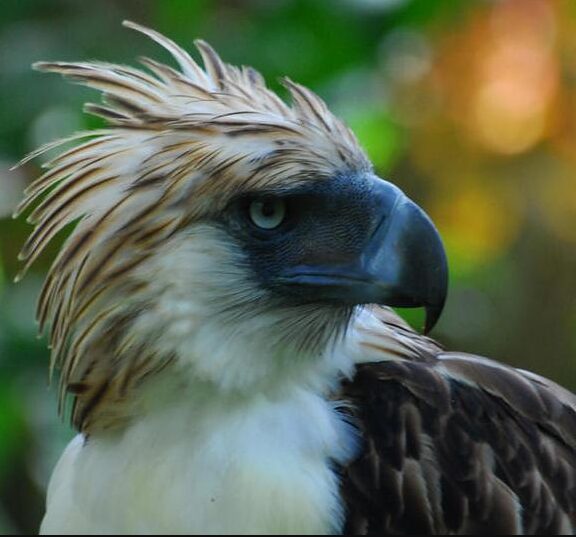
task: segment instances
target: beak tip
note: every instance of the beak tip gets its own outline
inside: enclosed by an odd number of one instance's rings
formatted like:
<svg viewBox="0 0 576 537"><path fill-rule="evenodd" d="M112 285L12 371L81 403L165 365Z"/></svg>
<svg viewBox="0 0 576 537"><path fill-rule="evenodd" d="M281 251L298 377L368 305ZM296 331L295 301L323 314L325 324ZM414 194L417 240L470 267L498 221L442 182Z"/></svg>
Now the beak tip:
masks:
<svg viewBox="0 0 576 537"><path fill-rule="evenodd" d="M428 335L431 331L436 325L440 317L443 310L443 303L442 305L426 306L426 314L424 327L423 331L424 335Z"/></svg>

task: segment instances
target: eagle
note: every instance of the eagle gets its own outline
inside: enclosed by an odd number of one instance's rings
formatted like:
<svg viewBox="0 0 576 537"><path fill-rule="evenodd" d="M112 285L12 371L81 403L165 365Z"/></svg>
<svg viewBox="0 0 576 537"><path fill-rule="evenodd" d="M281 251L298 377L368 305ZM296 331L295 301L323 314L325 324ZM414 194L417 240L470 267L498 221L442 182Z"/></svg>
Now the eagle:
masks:
<svg viewBox="0 0 576 537"><path fill-rule="evenodd" d="M22 275L62 230L68 232L48 272L38 300L37 321L49 334L52 373L58 369L60 410L79 432L63 453L50 479L42 534L572 534L576 528L576 396L546 378L478 356L446 350L427 335L441 314L448 288L447 263L441 239L428 215L394 184L378 177L355 137L314 92L286 78L282 81L289 98L283 101L253 68L228 65L205 41L195 41L203 66L167 37L132 22L124 22L171 52L179 68L141 57L139 68L102 62L41 62L34 66L102 92L102 101L84 108L103 119L103 127L45 145L24 159L23 163L50 150L56 155L28 188L15 216L24 212L34 227L20 254ZM427 314L423 333L414 330L395 313L394 307L424 307Z"/></svg>

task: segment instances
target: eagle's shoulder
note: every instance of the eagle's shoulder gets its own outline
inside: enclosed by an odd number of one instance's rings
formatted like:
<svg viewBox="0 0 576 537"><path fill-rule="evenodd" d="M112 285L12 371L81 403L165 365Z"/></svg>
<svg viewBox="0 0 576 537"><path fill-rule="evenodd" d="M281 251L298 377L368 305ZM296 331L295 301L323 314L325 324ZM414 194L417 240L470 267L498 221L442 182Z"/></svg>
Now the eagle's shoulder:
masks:
<svg viewBox="0 0 576 537"><path fill-rule="evenodd" d="M362 447L357 457L341 471L341 491L346 504L346 532L355 534L392 533L425 534L464 534L573 533L576 527L576 396L547 379L473 355L445 352L431 340L413 332L390 312L378 311L381 330L370 327L363 335L367 356L374 360L357 364L354 377L343 383L338 397L361 433ZM375 361L378 346L382 355L382 361ZM389 341L397 342L392 352L387 347Z"/></svg>

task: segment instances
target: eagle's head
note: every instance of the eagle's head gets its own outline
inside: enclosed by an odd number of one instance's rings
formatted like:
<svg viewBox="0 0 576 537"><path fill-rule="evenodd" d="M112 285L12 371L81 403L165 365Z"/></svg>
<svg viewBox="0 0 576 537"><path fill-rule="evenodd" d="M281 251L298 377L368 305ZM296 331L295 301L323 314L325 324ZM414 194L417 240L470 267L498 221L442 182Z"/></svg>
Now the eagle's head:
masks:
<svg viewBox="0 0 576 537"><path fill-rule="evenodd" d="M377 177L351 131L330 113L318 97L298 84L284 80L293 102L286 104L265 86L263 79L253 68L227 66L206 43L196 42L204 63L203 69L180 47L152 30L126 23L166 47L179 64L180 71L146 58L140 60L149 71L102 63L39 63L38 69L57 72L104 93L103 105L88 104L86 109L106 119L107 128L75 135L62 142L79 142L46 164L47 171L29 187L18 213L34 205L28 220L36 226L21 253L26 269L59 231L75 223L48 275L38 304L39 324L50 324L53 364L61 369L62 394L74 393L73 422L83 430L111 425L130 414L130 397L147 379L163 370L183 382L193 381L231 392L283 383L290 377L311 379L338 359L326 351L342 340L360 305L375 303L393 306L426 306L428 330L438 318L444 302L447 280L446 261L439 236L425 213L392 184Z"/></svg>

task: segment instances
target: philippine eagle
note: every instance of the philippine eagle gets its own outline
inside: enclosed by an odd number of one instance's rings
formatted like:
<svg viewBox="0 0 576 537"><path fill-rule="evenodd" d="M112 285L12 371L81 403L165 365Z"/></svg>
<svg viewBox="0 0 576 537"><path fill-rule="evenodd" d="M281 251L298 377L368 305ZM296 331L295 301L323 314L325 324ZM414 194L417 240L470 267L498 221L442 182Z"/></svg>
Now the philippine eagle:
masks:
<svg viewBox="0 0 576 537"><path fill-rule="evenodd" d="M65 144L70 146L45 165L46 172L30 185L16 215L27 210L33 230L20 255L24 272L57 233L74 224L47 276L38 304L38 324L50 327L51 368L60 370L60 402L71 399L71 420L79 433L64 452L51 478L42 532L48 534L535 534L571 534L576 526L576 396L545 378L480 357L448 351L406 325L388 306L425 306L429 331L441 312L447 288L446 258L437 232L426 214L394 185L377 177L353 134L312 91L285 78L290 105L273 93L254 68L229 66L203 41L196 42L204 67L172 41L150 29L125 22L169 50L179 66L178 70L148 58L139 59L147 70L101 62L37 63L36 69L58 73L103 93L103 104L86 104L86 110L105 119L107 127L78 134L39 149L25 160Z"/></svg>

